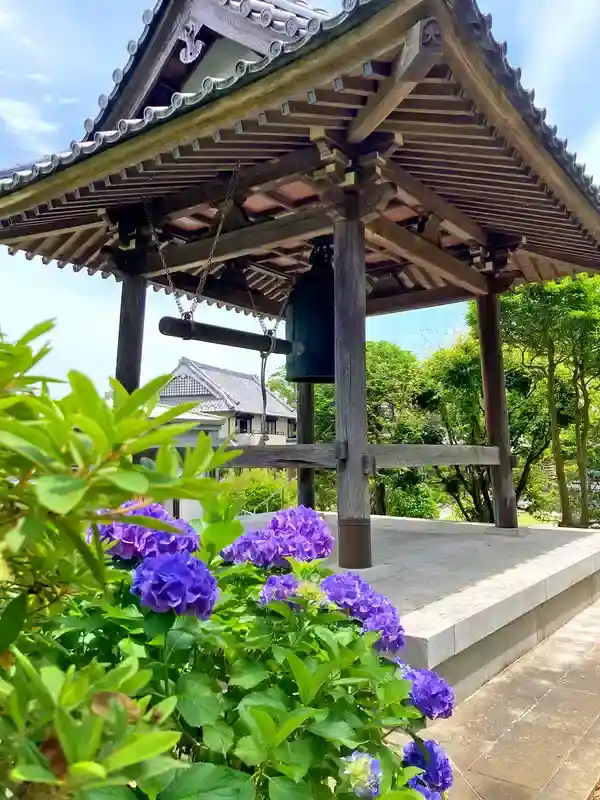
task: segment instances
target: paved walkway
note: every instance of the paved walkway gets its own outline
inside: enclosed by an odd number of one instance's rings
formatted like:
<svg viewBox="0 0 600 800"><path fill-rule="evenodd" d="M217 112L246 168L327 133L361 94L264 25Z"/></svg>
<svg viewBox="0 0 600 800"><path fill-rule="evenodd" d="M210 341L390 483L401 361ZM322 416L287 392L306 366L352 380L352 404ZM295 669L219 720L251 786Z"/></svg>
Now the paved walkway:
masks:
<svg viewBox="0 0 600 800"><path fill-rule="evenodd" d="M449 793L449 800L587 800L600 775L600 600L589 607L459 706L452 718L432 725L428 732L446 747L455 765L455 784Z"/></svg>

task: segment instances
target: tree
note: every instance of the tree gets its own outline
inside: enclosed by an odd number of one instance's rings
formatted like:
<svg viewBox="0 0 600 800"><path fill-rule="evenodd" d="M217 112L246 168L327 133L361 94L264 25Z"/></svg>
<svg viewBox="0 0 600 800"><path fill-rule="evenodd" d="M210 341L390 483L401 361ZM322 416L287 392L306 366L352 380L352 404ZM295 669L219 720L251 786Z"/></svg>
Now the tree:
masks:
<svg viewBox="0 0 600 800"><path fill-rule="evenodd" d="M591 405L590 391L600 379L600 277L583 275L544 284L530 284L518 287L514 292L502 298L502 325L504 342L519 351L522 365L533 378L545 384L545 400L551 432L552 450L562 516L561 525L570 526L574 521L567 472L567 454L561 431L568 424L574 425L575 455L579 480L580 525L589 525L588 470L588 458Z"/></svg>

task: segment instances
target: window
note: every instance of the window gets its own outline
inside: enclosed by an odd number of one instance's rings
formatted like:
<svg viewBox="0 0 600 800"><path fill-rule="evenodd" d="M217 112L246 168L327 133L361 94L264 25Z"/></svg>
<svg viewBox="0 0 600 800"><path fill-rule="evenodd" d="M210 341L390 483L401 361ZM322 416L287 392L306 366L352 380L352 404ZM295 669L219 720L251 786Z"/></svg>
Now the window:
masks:
<svg viewBox="0 0 600 800"><path fill-rule="evenodd" d="M269 435L275 435L277 431L276 432L277 419L274 417L267 417L266 422L266 433Z"/></svg>
<svg viewBox="0 0 600 800"><path fill-rule="evenodd" d="M288 419L287 432L287 437L290 439L295 439L297 434L297 425L296 420L292 419Z"/></svg>
<svg viewBox="0 0 600 800"><path fill-rule="evenodd" d="M237 426L235 427L236 433L243 434L250 434L252 431L252 418L249 416L237 416L235 421Z"/></svg>

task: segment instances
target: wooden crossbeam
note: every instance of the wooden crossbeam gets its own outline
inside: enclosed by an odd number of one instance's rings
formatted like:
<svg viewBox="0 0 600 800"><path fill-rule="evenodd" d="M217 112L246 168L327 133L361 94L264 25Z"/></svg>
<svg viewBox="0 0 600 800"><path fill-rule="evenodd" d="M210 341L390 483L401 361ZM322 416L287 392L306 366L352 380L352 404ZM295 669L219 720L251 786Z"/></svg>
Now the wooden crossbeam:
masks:
<svg viewBox="0 0 600 800"><path fill-rule="evenodd" d="M442 54L441 38L439 34L439 25L435 19L428 19L419 22L408 31L402 49L392 65L391 74L380 85L376 94L372 95L364 108L360 110L348 130L348 140L353 143L364 141L410 93L417 83L425 77L433 65L438 62Z"/></svg>
<svg viewBox="0 0 600 800"><path fill-rule="evenodd" d="M245 290L238 287L231 286L226 282L209 274L205 282L200 295L201 299L234 308L243 311L261 314L276 320L280 315L282 304L250 289ZM180 291L192 296L196 294L199 282L197 277L185 272L179 272L173 276L173 281L176 291ZM165 274L151 279L154 285L165 289L169 287Z"/></svg>
<svg viewBox="0 0 600 800"><path fill-rule="evenodd" d="M263 186L272 186L274 182L287 178L291 181L296 177L306 172L310 172L324 166L335 158L333 151L325 147L310 146L287 154L273 160L242 169L237 177L236 192L240 193L259 190ZM154 203L154 210L157 218L166 221L185 216L204 203L214 204L223 201L227 196L230 182L220 179L214 179L167 196Z"/></svg>
<svg viewBox="0 0 600 800"><path fill-rule="evenodd" d="M402 200L411 207L418 206L440 218L442 227L459 238L465 240L473 240L483 246L487 246L487 235L485 231L475 220L455 206L449 203L406 170L389 159L377 155L364 157L360 163L374 168L382 178L394 184Z"/></svg>
<svg viewBox="0 0 600 800"><path fill-rule="evenodd" d="M368 444L366 450L366 455L373 457L377 467L386 468L422 466L443 466L466 465L495 466L499 463L498 447L460 445L412 445L406 444L376 445ZM335 469L343 460L344 449L336 443L324 444L292 445L257 445L243 447L242 453L230 463L235 467L264 468L292 468Z"/></svg>
<svg viewBox="0 0 600 800"><path fill-rule="evenodd" d="M332 228L331 220L323 210L309 210L288 215L227 233L221 235L213 254L214 262L217 263L240 257L301 239L308 239L328 233ZM214 242L214 236L208 236L196 242L180 246L171 244L162 251L166 264L171 272L200 268L208 262ZM147 278L160 275L164 270L160 256L156 254L148 258Z"/></svg>
<svg viewBox="0 0 600 800"><path fill-rule="evenodd" d="M472 292L457 286L446 286L438 288L425 290L407 291L402 293L377 297L370 296L367 300L367 315L372 316L405 311L428 308L460 302L464 302L474 297Z"/></svg>
<svg viewBox="0 0 600 800"><path fill-rule="evenodd" d="M483 294L487 292L487 284L484 276L469 266L463 263L425 239L380 216L379 218L367 222L366 233L368 239L390 251L442 277L449 283L467 289L475 294Z"/></svg>

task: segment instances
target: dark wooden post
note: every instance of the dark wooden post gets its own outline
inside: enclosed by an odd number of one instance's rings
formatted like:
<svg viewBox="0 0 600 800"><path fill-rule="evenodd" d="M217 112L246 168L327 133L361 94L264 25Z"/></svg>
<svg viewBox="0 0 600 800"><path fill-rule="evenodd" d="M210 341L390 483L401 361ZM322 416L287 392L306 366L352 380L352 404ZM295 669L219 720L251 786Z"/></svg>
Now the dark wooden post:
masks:
<svg viewBox="0 0 600 800"><path fill-rule="evenodd" d="M478 325L479 329L486 426L489 444L498 447L501 464L491 468L495 523L499 528L514 528L518 527L516 498L512 474L511 455L507 403L500 328L500 305L498 296L494 291L477 297Z"/></svg>
<svg viewBox="0 0 600 800"><path fill-rule="evenodd" d="M342 218L335 221L334 232L335 368L336 437L339 444L347 446L346 458L339 463L337 471L338 513L338 561L340 566L351 568L364 568L372 566L370 515L368 484L364 459L366 448L366 332L365 328L366 306L365 246L364 225L358 214L358 195L347 195Z"/></svg>
<svg viewBox="0 0 600 800"><path fill-rule="evenodd" d="M147 286L146 280L138 275L124 275L122 283L119 327L115 376L129 393L133 392L140 384L141 367Z"/></svg>
<svg viewBox="0 0 600 800"><path fill-rule="evenodd" d="M298 383L297 388L297 444L314 444L314 385L310 383ZM297 473L297 490L298 504L314 509L315 503L314 470L307 468L298 468Z"/></svg>

